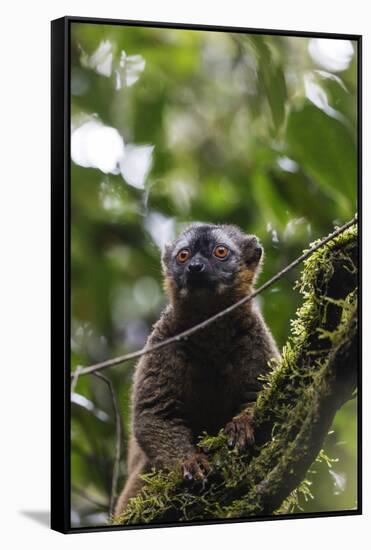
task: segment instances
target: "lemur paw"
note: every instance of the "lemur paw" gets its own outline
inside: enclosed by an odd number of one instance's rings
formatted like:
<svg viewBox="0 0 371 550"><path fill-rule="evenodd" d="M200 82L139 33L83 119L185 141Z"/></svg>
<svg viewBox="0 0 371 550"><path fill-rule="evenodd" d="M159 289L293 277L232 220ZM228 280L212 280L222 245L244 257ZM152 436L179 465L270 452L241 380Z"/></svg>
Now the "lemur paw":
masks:
<svg viewBox="0 0 371 550"><path fill-rule="evenodd" d="M252 414L245 412L233 418L224 428L224 432L227 437L227 443L230 448L235 448L239 451L244 451L249 446L253 445L255 441L254 437L253 418Z"/></svg>
<svg viewBox="0 0 371 550"><path fill-rule="evenodd" d="M200 453L196 453L187 459L182 463L182 471L184 479L190 481L192 480L205 481L207 477L211 471L211 467L207 458L203 453L199 452Z"/></svg>

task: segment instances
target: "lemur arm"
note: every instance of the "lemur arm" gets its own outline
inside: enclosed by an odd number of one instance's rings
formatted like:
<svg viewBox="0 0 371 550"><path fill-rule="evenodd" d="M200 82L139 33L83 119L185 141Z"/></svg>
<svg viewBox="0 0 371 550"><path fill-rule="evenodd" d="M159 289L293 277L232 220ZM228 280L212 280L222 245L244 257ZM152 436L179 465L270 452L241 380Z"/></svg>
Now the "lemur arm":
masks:
<svg viewBox="0 0 371 550"><path fill-rule="evenodd" d="M166 353L162 350L143 357L138 367L135 383L133 410L133 425L135 437L153 465L157 467L168 467L185 460L196 452L192 439L192 435L182 416L181 398L179 384L179 380L176 371L180 366L172 364L167 365Z"/></svg>

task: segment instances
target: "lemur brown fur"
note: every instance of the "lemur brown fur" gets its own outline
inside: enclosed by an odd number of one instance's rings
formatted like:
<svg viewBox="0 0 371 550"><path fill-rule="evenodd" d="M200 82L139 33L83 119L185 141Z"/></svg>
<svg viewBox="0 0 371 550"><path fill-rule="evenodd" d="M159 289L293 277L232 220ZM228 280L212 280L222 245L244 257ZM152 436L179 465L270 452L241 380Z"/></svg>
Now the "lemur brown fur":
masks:
<svg viewBox="0 0 371 550"><path fill-rule="evenodd" d="M254 441L253 428L253 407L262 383L259 376L267 371L269 360L278 356L276 344L256 304L252 300L188 338L172 344L142 357L136 366L132 396L133 420L128 452L128 479L116 505L115 516L123 512L129 499L137 494L143 484L140 475L149 471L152 467L163 468L181 467L185 479L202 479L209 474L210 468L207 457L195 446L203 430L212 435L224 427L230 447L235 446L241 451ZM224 225L192 224L176 240L166 247L162 258L165 288L170 302L155 325L147 343L151 346L187 329L237 301L251 292L261 259L262 249L256 237L244 234L236 226ZM215 256L216 246L227 248L227 257L220 259ZM179 252L186 250L189 257L184 263L179 261Z"/></svg>

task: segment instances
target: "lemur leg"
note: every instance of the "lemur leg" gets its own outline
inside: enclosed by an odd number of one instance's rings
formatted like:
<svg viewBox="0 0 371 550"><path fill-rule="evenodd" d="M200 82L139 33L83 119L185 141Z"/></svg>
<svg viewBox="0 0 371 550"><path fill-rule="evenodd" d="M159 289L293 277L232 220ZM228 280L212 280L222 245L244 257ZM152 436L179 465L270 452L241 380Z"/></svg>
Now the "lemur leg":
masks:
<svg viewBox="0 0 371 550"><path fill-rule="evenodd" d="M143 468L143 464L139 464L136 469L133 470L129 477L119 498L116 505L115 510L115 516L121 515L124 511L130 498L136 496L144 485L144 481L139 476L147 471Z"/></svg>
<svg viewBox="0 0 371 550"><path fill-rule="evenodd" d="M133 497L136 496L143 486L144 482L140 477L140 475L146 473L149 468L149 463L147 457L139 446L134 436L132 435L129 442L128 449L127 466L128 464L128 478L122 491L118 499L115 509L115 516L122 514L126 507L128 500Z"/></svg>

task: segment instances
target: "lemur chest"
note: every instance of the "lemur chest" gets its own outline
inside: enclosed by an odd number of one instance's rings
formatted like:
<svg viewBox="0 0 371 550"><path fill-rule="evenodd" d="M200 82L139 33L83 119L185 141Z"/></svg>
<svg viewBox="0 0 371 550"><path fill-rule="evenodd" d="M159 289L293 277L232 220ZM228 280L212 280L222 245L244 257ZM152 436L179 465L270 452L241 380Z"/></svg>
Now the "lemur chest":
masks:
<svg viewBox="0 0 371 550"><path fill-rule="evenodd" d="M187 375L182 390L182 402L189 425L195 436L205 431L211 434L216 433L235 415L239 413L243 402L244 391L240 381L239 367L227 361L223 366L219 365L217 367L211 362L207 365L193 365L187 369Z"/></svg>

